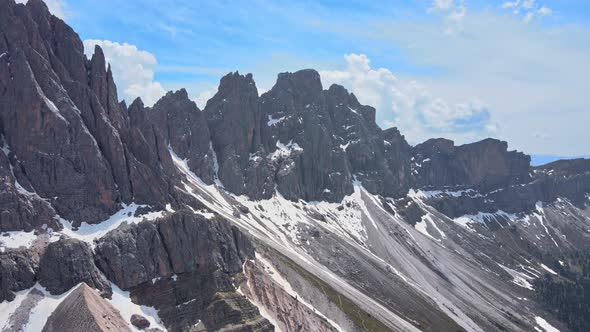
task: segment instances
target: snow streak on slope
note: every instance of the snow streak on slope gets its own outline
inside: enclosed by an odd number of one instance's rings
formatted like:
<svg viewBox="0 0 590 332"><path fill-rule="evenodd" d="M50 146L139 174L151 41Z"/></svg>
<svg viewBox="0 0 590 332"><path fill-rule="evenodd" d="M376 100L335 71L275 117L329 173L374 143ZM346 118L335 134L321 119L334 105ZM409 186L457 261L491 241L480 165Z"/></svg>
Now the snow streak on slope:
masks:
<svg viewBox="0 0 590 332"><path fill-rule="evenodd" d="M482 331L480 324L499 322L508 328L519 328L504 314L508 307L518 320L526 322L531 329L536 322L521 299L530 296L531 279L541 275L538 264L522 261L523 265L497 268L488 264L494 259L476 249L481 243L493 247L494 239L483 235L470 226L475 223L483 225L494 220L503 227L508 223L517 222L518 216L501 211L464 217L458 221L448 218L426 203L429 197L471 195L480 195L473 190L432 192L410 191L408 198L416 202L424 213L415 228L405 220L394 199L383 199L366 191L359 182L355 182L353 193L338 203L294 201L286 200L278 191L271 199L254 201L245 196L235 196L214 185L205 185L189 168L185 161L171 151L175 164L186 177L183 189L197 198L212 211L233 222L242 229L281 253L334 287L337 291L353 300L369 313L395 330L415 330L407 313L395 312L376 300L377 296L352 285L365 282L351 279L349 272L335 273L326 267L330 262L331 249L336 243L331 240L335 235L346 250L356 250L352 256L361 255L364 261L381 268L374 273L389 273L386 289L397 289L420 301L431 304L467 331ZM500 274L502 269L513 277L509 280ZM462 247L466 243L476 247ZM525 272L515 271L517 267Z"/></svg>
<svg viewBox="0 0 590 332"><path fill-rule="evenodd" d="M373 299L349 284L320 264L303 249L303 244L299 245L290 239L297 238L295 233L290 230L284 231L276 224L277 220L273 220L249 213L242 213L235 217L235 212L245 198L238 198L221 191L217 186L204 184L188 167L185 161L180 158L171 150L172 157L179 170L186 176L185 190L197 198L210 209L224 217L266 244L285 255L296 263L334 287L338 292L356 302L362 308L392 329L398 331L419 331L411 323L389 310ZM298 218L303 217L298 223L304 224L308 222L317 224L312 218L305 214L293 211L294 207L289 203L289 206L281 204L281 212L275 211L274 213ZM277 195L273 198L277 203L282 201L281 196ZM265 205L271 205L275 204L266 202Z"/></svg>
<svg viewBox="0 0 590 332"><path fill-rule="evenodd" d="M556 328L554 327L541 317L537 316L535 319L537 324L540 328L535 327L536 330L540 332L561 332Z"/></svg>
<svg viewBox="0 0 590 332"><path fill-rule="evenodd" d="M322 318L326 320L330 325L336 329L336 331L345 331L338 324L324 315L316 308L311 304L304 300L304 298L294 290L290 283L284 278L281 275L277 269L273 266L271 262L260 255L256 254L256 259L260 262L271 277L277 284L281 285L283 289L291 296L304 305L310 309Z"/></svg>
<svg viewBox="0 0 590 332"><path fill-rule="evenodd" d="M103 222L96 224L92 224L82 223L78 229L74 229L72 223L62 218L60 221L64 227L64 229L58 233L87 242L93 246L95 240L101 237L110 231L117 228L124 223L131 224L137 224L145 219L152 220L162 217L166 211L150 212L142 215L136 216L137 209L147 207L146 205L140 205L133 203L128 205L123 205L122 209Z"/></svg>
<svg viewBox="0 0 590 332"><path fill-rule="evenodd" d="M131 324L131 317L134 313L140 315L146 318L150 323L150 328L158 328L166 332L166 330L159 317L156 309L146 306L133 303L130 297L129 292L123 291L112 282L111 285L113 292L112 299L108 301L113 305L113 307L119 311L123 319L128 323L129 327L132 331L142 331Z"/></svg>
<svg viewBox="0 0 590 332"><path fill-rule="evenodd" d="M556 247L560 247L559 246L549 231L547 227L544 222L544 216L543 203L541 202L537 202L536 205L537 212L540 214L539 220L546 233L555 245Z"/></svg>

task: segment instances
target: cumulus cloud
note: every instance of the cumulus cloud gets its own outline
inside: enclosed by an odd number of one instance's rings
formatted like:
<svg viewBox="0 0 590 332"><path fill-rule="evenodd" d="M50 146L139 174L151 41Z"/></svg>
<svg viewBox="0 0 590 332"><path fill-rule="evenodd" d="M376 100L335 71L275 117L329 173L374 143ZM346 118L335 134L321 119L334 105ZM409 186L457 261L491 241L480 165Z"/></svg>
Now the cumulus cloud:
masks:
<svg viewBox="0 0 590 332"><path fill-rule="evenodd" d="M536 18L540 18L551 15L552 11L549 7L543 6L537 3L536 0L518 0L514 1L510 1L504 2L501 6L501 8L506 9L510 9L514 15L522 15L522 19L524 23L529 23Z"/></svg>
<svg viewBox="0 0 590 332"><path fill-rule="evenodd" d="M345 70L320 71L323 83L326 87L334 83L343 85L355 94L362 103L374 106L377 110L378 120L383 127L397 126L414 144L431 137L443 135L453 137L463 136L474 137L492 136L498 129L497 124L493 123L488 108L482 103L476 100L467 101L462 103L450 103L441 98L431 95L427 89L415 81L410 81L399 79L388 69L383 68L375 69L371 68L370 60L366 55L350 54L345 56L346 66Z"/></svg>
<svg viewBox="0 0 590 332"><path fill-rule="evenodd" d="M511 147L534 154L569 155L587 155L590 132L587 128L590 121L590 102L587 96L587 82L590 75L590 29L579 24L548 25L523 24L521 17L486 12L471 12L464 21L464 32L455 34L445 34L440 22L421 23L418 27L414 21L377 23L375 29L365 29L364 33L380 42L398 46L400 52L411 61L412 67L431 69L433 73L414 73L406 67L396 73L399 78L418 81L432 95L441 97L450 104L460 103L464 100L477 99L486 104L494 122L500 123L500 129L495 136L508 141ZM534 132L543 133L552 138L540 143ZM470 140L454 137L456 141L465 143ZM363 38L361 34L357 32L357 38Z"/></svg>
<svg viewBox="0 0 590 332"><path fill-rule="evenodd" d="M121 44L107 40L99 40L89 39L84 41L85 54L90 58L93 54L95 45L99 45L103 50L107 63L110 63L115 81L117 85L119 98L123 98L128 102L132 102L135 98L140 97L146 106L151 106L166 92L159 82L154 81L154 71L157 63L156 58L153 54L139 49L134 45L126 43Z"/></svg>
<svg viewBox="0 0 590 332"><path fill-rule="evenodd" d="M433 9L446 10L451 9L454 5L454 1L452 0L433 0L432 10Z"/></svg>
<svg viewBox="0 0 590 332"><path fill-rule="evenodd" d="M49 9L52 14L62 19L62 20L66 18L67 8L67 4L65 0L45 0L45 2ZM18 0L15 2L20 3L25 3L29 0Z"/></svg>
<svg viewBox="0 0 590 332"><path fill-rule="evenodd" d="M199 92L197 96L193 99L197 105L200 109L204 109L208 100L214 96L217 92L217 88L214 88L205 90Z"/></svg>
<svg viewBox="0 0 590 332"><path fill-rule="evenodd" d="M462 30L463 29L462 22L467 14L467 7L464 0L433 0L432 5L429 9L429 12L434 13L443 13L446 24L446 28L445 33L452 34Z"/></svg>

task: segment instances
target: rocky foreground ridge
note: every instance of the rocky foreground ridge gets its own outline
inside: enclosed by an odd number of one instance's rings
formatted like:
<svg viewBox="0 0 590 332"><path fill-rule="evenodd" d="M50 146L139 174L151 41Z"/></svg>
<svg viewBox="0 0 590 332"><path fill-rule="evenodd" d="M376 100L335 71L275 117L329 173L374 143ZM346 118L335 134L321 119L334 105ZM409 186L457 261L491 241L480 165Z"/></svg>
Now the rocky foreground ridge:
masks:
<svg viewBox="0 0 590 332"><path fill-rule="evenodd" d="M545 304L534 283L542 278L564 278L579 267L572 254L589 250L590 160L561 161L532 168L529 155L509 150L506 142L490 139L459 146L447 139L433 139L412 147L395 127L383 130L376 125L374 108L360 104L356 97L338 84L325 89L314 69L279 74L274 88L260 96L252 76L232 72L221 79L218 91L201 111L184 90L168 93L152 107L145 107L139 98L130 105L119 102L112 73L99 46L87 60L80 37L39 0L29 0L26 5L0 0L0 229L7 244L0 246L0 300L7 317L2 331L33 330L33 317L40 318L45 331L60 330L71 315L91 315L95 331L123 321L128 329L166 329L170 331L348 331L535 330L549 321L564 330L581 327ZM51 316L36 317L34 308L52 304ZM34 237L26 246L14 239ZM100 310L113 319L105 322Z"/></svg>

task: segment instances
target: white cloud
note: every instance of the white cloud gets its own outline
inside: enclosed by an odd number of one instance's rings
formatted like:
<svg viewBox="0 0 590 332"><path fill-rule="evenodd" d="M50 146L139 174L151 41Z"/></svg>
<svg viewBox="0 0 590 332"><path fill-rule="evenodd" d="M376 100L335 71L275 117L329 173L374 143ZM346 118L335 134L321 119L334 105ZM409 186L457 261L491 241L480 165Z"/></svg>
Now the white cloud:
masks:
<svg viewBox="0 0 590 332"><path fill-rule="evenodd" d="M512 10L512 14L517 16L523 13L522 19L524 23L530 23L533 19L537 18L541 18L552 14L552 10L548 7L539 5L535 0L518 0L512 1L504 2L500 8Z"/></svg>
<svg viewBox="0 0 590 332"><path fill-rule="evenodd" d="M157 62L155 56L147 51L139 50L136 46L125 43L121 44L107 40L90 40L84 40L85 53L89 58L93 55L95 45L99 45L103 50L107 63L110 63L115 81L117 85L119 97L124 99L128 102L132 102L135 98L140 97L146 106L151 106L166 92L159 82L154 81L154 72Z"/></svg>
<svg viewBox="0 0 590 332"><path fill-rule="evenodd" d="M535 0L524 0L522 6L523 8L528 9L532 9L535 4Z"/></svg>
<svg viewBox="0 0 590 332"><path fill-rule="evenodd" d="M67 15L67 2L64 0L44 0L45 3L52 14L62 19L65 19ZM16 0L17 3L25 3L29 0Z"/></svg>
<svg viewBox="0 0 590 332"><path fill-rule="evenodd" d="M467 13L467 7L464 0L433 0L432 6L428 11L432 13L442 13L444 16L446 24L446 28L445 33L451 34L462 30L462 22L465 17Z"/></svg>
<svg viewBox="0 0 590 332"><path fill-rule="evenodd" d="M406 137L413 143L417 143L434 136L449 136L453 138L461 138L469 140L495 134L498 126L490 120L490 114L486 106L476 100L460 103L450 103L441 98L432 96L426 88L415 81L408 81L397 78L390 70L383 68L375 69L371 68L369 58L365 55L350 54L345 56L346 66L345 70L320 71L323 84L327 87L334 83L343 85L356 95L361 103L367 104L376 107L379 121L386 127L397 126Z"/></svg>
<svg viewBox="0 0 590 332"><path fill-rule="evenodd" d="M454 1L452 0L433 0L433 2L432 9L445 10L451 9L454 5Z"/></svg>
<svg viewBox="0 0 590 332"><path fill-rule="evenodd" d="M552 14L552 10L550 8L543 6L537 11L538 15L542 17L544 16L548 16Z"/></svg>
<svg viewBox="0 0 590 332"><path fill-rule="evenodd" d="M384 22L362 32L380 44L397 45L399 52L409 59L414 68L435 69L434 75L423 74L419 76L402 72L396 72L398 79L417 80L431 95L440 97L450 105L473 99L480 100L487 105L494 121L500 124L501 128L496 136L508 141L512 147L534 154L572 155L587 155L590 133L587 129L590 118L590 101L587 97L587 82L590 75L590 30L586 27L574 24L545 26L523 24L521 18L510 15L500 15L488 12L472 12L464 20L464 33L445 34L439 22L417 24L411 21ZM541 141L535 133L542 133L551 139ZM358 32L355 38L364 38Z"/></svg>
<svg viewBox="0 0 590 332"><path fill-rule="evenodd" d="M520 1L516 0L518 1L512 1L504 2L501 7L506 9L507 8L514 8L518 6L520 2Z"/></svg>
<svg viewBox="0 0 590 332"><path fill-rule="evenodd" d="M204 109L208 100L214 96L217 92L217 88L212 88L214 89L209 89L201 91L197 96L197 97L193 99L199 108L202 110Z"/></svg>

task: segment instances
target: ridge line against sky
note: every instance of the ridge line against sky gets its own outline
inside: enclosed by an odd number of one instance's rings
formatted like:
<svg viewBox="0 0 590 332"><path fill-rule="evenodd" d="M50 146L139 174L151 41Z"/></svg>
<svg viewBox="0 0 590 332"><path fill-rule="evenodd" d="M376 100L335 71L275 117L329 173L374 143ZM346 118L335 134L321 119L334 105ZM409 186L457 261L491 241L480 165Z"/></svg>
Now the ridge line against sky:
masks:
<svg viewBox="0 0 590 332"><path fill-rule="evenodd" d="M140 96L149 106L168 90L186 88L200 108L215 93L220 77L231 71L252 72L260 92L270 89L279 72L313 68L320 72L325 89L332 83L342 84L357 96L362 103L376 107L380 127L397 126L412 144L434 137L447 137L459 143L468 143L486 137L494 137L508 141L511 148L543 156L584 156L590 153L586 144L590 139L590 134L586 127L590 122L589 101L586 97L586 82L590 72L590 2L578 0L564 1L548 0L482 1L478 0L347 1L291 2L276 0L255 0L246 5L236 1L215 2L169 1L81 1L47 0L49 8L74 28L84 40L87 53L92 51L94 44L100 44L112 65L121 98L128 100Z"/></svg>

